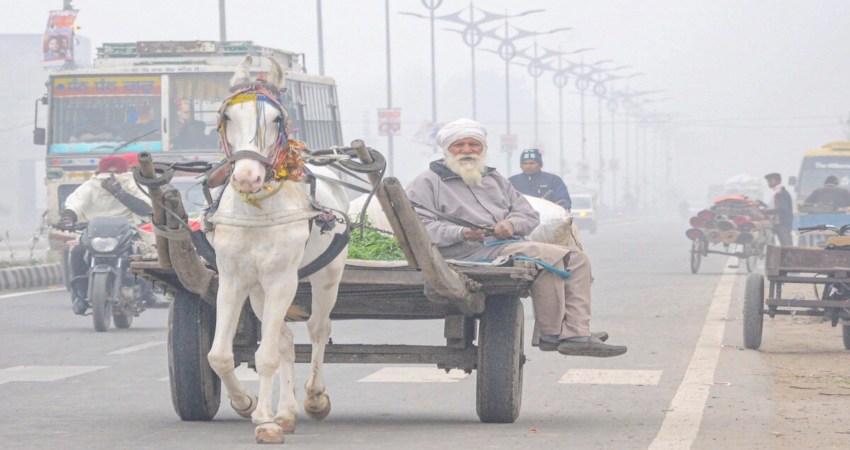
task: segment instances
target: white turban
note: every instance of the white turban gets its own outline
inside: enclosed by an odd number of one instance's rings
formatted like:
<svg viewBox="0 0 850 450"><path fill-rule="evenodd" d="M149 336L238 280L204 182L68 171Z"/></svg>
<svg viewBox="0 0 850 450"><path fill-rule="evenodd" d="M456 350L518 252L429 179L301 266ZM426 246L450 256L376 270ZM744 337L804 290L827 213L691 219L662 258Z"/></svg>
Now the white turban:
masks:
<svg viewBox="0 0 850 450"><path fill-rule="evenodd" d="M469 119L463 118L446 124L437 134L436 139L444 154L448 153L448 149L451 144L461 139L468 138L473 138L481 142L486 152L487 144L486 138L487 134L486 129L482 123Z"/></svg>

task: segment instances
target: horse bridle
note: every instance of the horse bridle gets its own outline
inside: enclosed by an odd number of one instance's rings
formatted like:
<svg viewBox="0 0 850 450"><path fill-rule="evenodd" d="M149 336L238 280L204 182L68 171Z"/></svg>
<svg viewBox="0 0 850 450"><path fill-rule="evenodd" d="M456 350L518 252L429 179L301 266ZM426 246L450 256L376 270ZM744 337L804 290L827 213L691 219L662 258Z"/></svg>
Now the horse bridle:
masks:
<svg viewBox="0 0 850 450"><path fill-rule="evenodd" d="M284 153L288 148L287 138L288 134L287 124L288 120L288 113L281 100L281 90L260 79L255 81L239 84L230 88L230 93L220 107L218 117L218 128L221 145L226 157L226 163L232 166L237 161L243 159L250 159L260 162L266 169L265 181L269 181L275 176L275 169ZM264 156L262 153L250 150L240 150L233 152L227 140L225 124L228 119L225 112L231 105L253 101L257 107L257 122L255 138L258 148L264 150L265 146L262 140L263 136L260 131L261 110L258 106L262 103L268 103L275 107L281 114L281 119L278 125L279 129L278 138L269 156Z"/></svg>

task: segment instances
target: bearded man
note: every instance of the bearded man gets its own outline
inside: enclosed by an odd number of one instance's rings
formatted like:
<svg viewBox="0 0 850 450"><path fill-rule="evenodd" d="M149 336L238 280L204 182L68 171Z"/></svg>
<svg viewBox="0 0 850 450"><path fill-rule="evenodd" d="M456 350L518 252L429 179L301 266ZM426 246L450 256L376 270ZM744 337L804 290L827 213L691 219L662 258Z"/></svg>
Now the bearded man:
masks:
<svg viewBox="0 0 850 450"><path fill-rule="evenodd" d="M461 119L445 125L436 137L446 159L432 162L429 169L417 177L406 190L410 200L423 207L417 210L432 241L444 257L451 259L490 259L502 256L521 256L532 258L540 269L531 289L536 324L541 332L539 348L544 351L557 351L564 355L607 357L625 354L627 347L604 344L608 333L591 333L589 328L591 271L589 260L582 251L561 246L524 240L539 223L539 215L522 195L512 187L511 183L494 169L486 166L487 147L486 130L482 124L468 119ZM475 228L458 225L452 221L451 216L480 226ZM440 216L429 211L439 211Z"/></svg>

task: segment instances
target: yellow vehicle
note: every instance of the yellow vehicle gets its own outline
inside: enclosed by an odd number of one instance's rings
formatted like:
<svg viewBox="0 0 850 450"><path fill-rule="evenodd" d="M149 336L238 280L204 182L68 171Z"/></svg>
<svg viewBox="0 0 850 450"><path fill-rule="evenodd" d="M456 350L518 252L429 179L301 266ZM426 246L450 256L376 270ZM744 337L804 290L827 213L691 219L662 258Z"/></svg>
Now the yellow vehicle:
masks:
<svg viewBox="0 0 850 450"><path fill-rule="evenodd" d="M795 215L794 228L809 227L825 224L840 227L850 223L850 215L837 211L830 205L814 205L806 204L805 200L817 189L824 186L825 179L830 176L838 177L840 187L850 190L850 142L842 141L825 143L821 148L810 150L805 153L802 160L798 177L790 177L789 184L794 186L796 194L797 213ZM807 233L801 243L805 245L816 245L827 236L819 233Z"/></svg>

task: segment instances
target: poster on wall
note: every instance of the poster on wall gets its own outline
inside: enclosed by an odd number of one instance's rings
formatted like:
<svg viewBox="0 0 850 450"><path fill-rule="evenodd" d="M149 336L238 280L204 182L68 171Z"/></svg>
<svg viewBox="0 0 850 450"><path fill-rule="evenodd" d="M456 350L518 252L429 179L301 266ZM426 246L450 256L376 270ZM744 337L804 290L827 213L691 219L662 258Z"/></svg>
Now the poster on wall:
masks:
<svg viewBox="0 0 850 450"><path fill-rule="evenodd" d="M388 109L378 109L378 114L379 118L378 125L378 134L381 136L401 136L401 109L395 108L390 108Z"/></svg>
<svg viewBox="0 0 850 450"><path fill-rule="evenodd" d="M73 61L73 50L74 24L77 13L77 10L55 10L50 12L48 21L43 40L43 62L62 61Z"/></svg>

